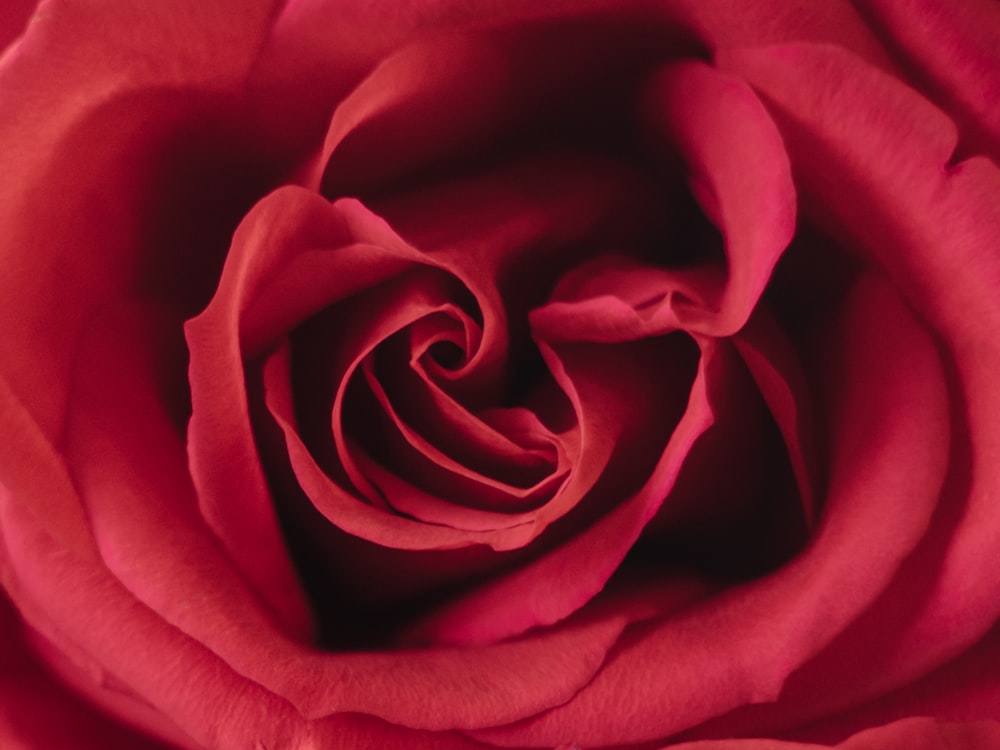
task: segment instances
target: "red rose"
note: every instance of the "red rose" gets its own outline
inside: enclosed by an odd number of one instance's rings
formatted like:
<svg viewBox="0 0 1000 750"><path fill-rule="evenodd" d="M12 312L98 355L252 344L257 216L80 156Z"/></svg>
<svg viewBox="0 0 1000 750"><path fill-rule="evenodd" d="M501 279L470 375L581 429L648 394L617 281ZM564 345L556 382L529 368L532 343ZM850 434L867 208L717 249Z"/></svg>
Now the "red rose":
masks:
<svg viewBox="0 0 1000 750"><path fill-rule="evenodd" d="M299 749L410 748L935 748L1000 746L1000 578L993 558L1000 542L1000 169L1000 6L990 0L731 3L723 0L479 2L49 0L8 3L0 13L0 253L0 542L0 743L3 747Z"/></svg>

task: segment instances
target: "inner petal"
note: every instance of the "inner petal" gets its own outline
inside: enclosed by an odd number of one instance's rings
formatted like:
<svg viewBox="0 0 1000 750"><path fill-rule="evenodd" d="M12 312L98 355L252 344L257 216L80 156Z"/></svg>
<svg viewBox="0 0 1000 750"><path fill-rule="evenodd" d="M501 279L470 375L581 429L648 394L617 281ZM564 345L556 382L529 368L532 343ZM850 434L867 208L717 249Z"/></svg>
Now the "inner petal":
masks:
<svg viewBox="0 0 1000 750"><path fill-rule="evenodd" d="M716 336L730 335L744 325L769 279L774 266L795 232L796 194L782 137L764 106L745 82L721 73L702 62L684 62L665 65L648 85L645 125L650 129L652 146L672 164L678 157L687 169L691 191L703 211L724 236L726 263L701 264L675 272L674 288L684 291L670 300L672 311L686 329Z"/></svg>
<svg viewBox="0 0 1000 750"><path fill-rule="evenodd" d="M390 395L376 373L373 358L367 358L362 367L365 382L378 404L374 441L369 441L369 454L389 458L393 468L438 495L463 504L500 509L530 505L542 500L558 478L555 473L560 452L555 436L535 447L523 447L511 441L493 427L476 418L455 402L439 395L439 402L445 406L448 425L441 425L433 410L422 410L421 406L433 406L426 397L425 381L396 372L387 386L394 392ZM441 426L458 426L458 432L450 434ZM502 452L495 454L490 452L490 446L498 446ZM428 439L427 432L437 439ZM562 474L567 469L563 461Z"/></svg>
<svg viewBox="0 0 1000 750"><path fill-rule="evenodd" d="M411 425L420 425L421 434L459 460L465 466L486 475L496 476L507 475L510 486L526 487L537 481L555 457L559 437L544 425L525 405L513 404L509 407L471 407L452 395L411 356L408 367L399 364L404 352L394 351L390 340L367 362L369 378L378 382L372 385L396 395L394 410ZM485 420L483 414L499 415L508 411L521 414L523 418ZM569 403L563 400L564 410L571 411Z"/></svg>

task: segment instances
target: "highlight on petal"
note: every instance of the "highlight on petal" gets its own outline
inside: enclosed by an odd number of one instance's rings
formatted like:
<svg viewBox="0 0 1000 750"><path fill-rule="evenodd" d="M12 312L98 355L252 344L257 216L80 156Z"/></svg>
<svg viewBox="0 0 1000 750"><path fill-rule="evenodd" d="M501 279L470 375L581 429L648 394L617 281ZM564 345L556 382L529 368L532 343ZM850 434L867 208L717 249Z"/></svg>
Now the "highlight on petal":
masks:
<svg viewBox="0 0 1000 750"><path fill-rule="evenodd" d="M38 0L13 0L0 8L0 56L4 53L7 47L11 44L23 33L35 14Z"/></svg>

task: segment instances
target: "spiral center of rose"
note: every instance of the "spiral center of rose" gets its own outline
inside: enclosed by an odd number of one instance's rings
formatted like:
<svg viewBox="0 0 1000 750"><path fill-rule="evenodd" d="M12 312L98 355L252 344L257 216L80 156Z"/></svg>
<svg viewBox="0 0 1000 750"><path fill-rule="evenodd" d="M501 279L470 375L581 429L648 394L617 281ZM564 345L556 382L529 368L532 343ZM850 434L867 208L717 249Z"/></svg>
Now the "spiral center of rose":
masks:
<svg viewBox="0 0 1000 750"><path fill-rule="evenodd" d="M657 558L676 561L693 534L720 518L741 518L763 480L752 468L761 450L749 442L728 483L690 486L681 469L712 454L713 441L730 443L762 429L779 442L746 363L729 340L747 321L794 227L794 196L786 163L758 160L781 143L753 96L701 63L671 61L655 34L628 29L629 48L605 28L551 29L542 24L533 29L442 38L411 47L384 61L338 106L303 187L285 186L263 199L238 229L218 295L193 328L231 330L247 390L247 418L264 474L260 502L274 504L315 601L420 612L414 639L496 639L569 614L595 595L627 555L648 552L639 537L654 538ZM493 621L491 611L523 580L535 588L516 623ZM556 599L541 590L547 569L591 569ZM196 390L192 436L210 446L213 402ZM214 461L204 458L193 472L204 496L215 492ZM723 393L741 393L734 424L718 423ZM237 513L232 501L217 493L218 514ZM462 634L449 630L455 606L461 611ZM459 593L475 581L479 592L471 600ZM701 122L722 119L727 127L702 129ZM204 354L192 345L195 369Z"/></svg>
<svg viewBox="0 0 1000 750"><path fill-rule="evenodd" d="M450 504L504 513L528 511L546 501L568 474L569 464L559 427L573 424L571 404L560 394L535 349L534 357L512 356L510 350L534 349L533 342L511 342L507 332L484 331L483 314L469 292L440 270L420 269L329 309L294 334L291 353L295 414L307 445L329 475L342 474L367 503L427 522L443 522L455 514ZM357 349L345 351L344 329L356 332ZM490 328L505 325L503 320L490 319Z"/></svg>

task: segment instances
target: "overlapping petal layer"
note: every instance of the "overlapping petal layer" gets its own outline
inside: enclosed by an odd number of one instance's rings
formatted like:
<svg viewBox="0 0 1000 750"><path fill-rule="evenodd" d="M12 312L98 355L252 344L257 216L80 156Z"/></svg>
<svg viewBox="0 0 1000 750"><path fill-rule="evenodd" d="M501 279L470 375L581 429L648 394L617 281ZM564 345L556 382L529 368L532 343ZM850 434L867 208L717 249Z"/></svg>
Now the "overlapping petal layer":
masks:
<svg viewBox="0 0 1000 750"><path fill-rule="evenodd" d="M794 748L794 742L710 738L770 733L859 747L996 743L996 724L942 725L918 719L848 734L921 711L966 721L997 714L991 677L954 658L970 647L990 664L1000 583L988 564L1000 530L993 504L1000 454L995 393L1000 179L993 156L992 55L986 5L944 18L924 3L797 3L658 2L354 3L218 4L49 2L37 10L26 41L0 60L0 214L5 279L0 336L0 580L27 627L0 628L46 667L4 651L0 738L67 740L10 709L43 692L82 735L113 747L137 744L52 689L52 676L109 713L179 747L471 747L654 741L685 730L693 748ZM391 651L331 653L319 649L314 595L286 547L299 518L281 503L301 491L344 555L358 549L363 586L380 580L366 565L384 550L424 582L428 606L394 633ZM691 531L701 544L708 518L740 523L768 487L753 468L769 452L787 454L789 517L816 530L802 554L764 577L732 587L676 552L668 544ZM867 267L812 334L830 336L829 363L801 362L782 326L803 330L765 289L793 233L798 188L804 213ZM697 199L681 207L702 222L701 253L670 244L672 202L686 187L628 167L632 117L657 145L664 173L679 164ZM916 679L913 688L797 735L792 727L873 699ZM898 80L920 69L925 91L940 93L963 134L938 109ZM671 561L641 577L634 552L643 543ZM220 277L213 303L186 327L191 359L189 395L180 322L206 303ZM889 28L894 63L864 21ZM7 13L19 33L33 3L15 3ZM241 224L220 274L234 220L266 193ZM714 453L741 454L711 477ZM307 186L269 191L289 174Z"/></svg>

